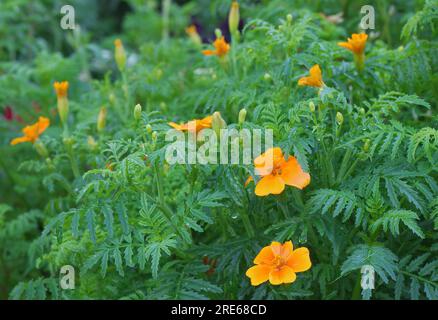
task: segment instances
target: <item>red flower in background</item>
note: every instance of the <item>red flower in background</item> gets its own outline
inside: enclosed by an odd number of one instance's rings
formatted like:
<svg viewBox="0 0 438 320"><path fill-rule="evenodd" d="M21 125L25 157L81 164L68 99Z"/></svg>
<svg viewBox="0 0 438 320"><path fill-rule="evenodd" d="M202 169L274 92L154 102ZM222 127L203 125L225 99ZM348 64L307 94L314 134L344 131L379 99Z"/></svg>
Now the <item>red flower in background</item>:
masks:
<svg viewBox="0 0 438 320"><path fill-rule="evenodd" d="M13 121L14 119L14 114L11 107L10 106L6 106L4 110L3 111L3 115L6 121Z"/></svg>
<svg viewBox="0 0 438 320"><path fill-rule="evenodd" d="M9 122L14 121L14 120L18 122L23 123L23 120L21 116L17 114L14 113L12 108L10 106L6 106L3 110L3 116L5 120Z"/></svg>
<svg viewBox="0 0 438 320"><path fill-rule="evenodd" d="M205 256L204 255L203 260L202 258L203 264L211 266L210 267L210 269L205 273L208 275L212 275L215 271L215 270L217 263L217 259L209 259L209 257Z"/></svg>

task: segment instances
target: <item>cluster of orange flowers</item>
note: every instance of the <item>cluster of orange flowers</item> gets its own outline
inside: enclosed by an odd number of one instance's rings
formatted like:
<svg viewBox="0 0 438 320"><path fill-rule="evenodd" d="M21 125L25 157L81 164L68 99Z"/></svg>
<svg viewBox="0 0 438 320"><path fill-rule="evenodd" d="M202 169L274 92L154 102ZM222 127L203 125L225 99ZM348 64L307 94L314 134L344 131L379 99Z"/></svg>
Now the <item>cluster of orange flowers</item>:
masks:
<svg viewBox="0 0 438 320"><path fill-rule="evenodd" d="M312 267L308 248L302 247L294 250L291 240L284 243L274 242L262 249L253 261L255 265L248 269L246 274L250 279L252 285L256 286L268 281L274 285L287 284L296 281L296 273L307 271ZM310 174L304 171L295 157L289 155L285 156L280 148L276 147L267 150L254 160L255 173L261 177L255 188L255 195L260 196L277 195L282 193L287 185L301 190L308 186L311 179ZM22 129L23 136L12 140L11 145L27 142L35 143L39 137L50 125L50 119L40 116L37 122ZM354 34L346 41L337 44L351 51L354 55L359 68L363 67L365 45L368 35L364 34ZM195 119L183 124L169 123L170 126L178 130L196 132L212 127L213 117L208 116L202 119ZM298 81L298 86L309 86L319 88L325 87L320 66L316 64L309 69L309 76L301 77ZM54 86L58 100L58 107L61 117L64 113L63 121L65 121L65 115L68 111L68 104L59 103L66 99L69 83L65 82L55 82ZM203 50L202 53L207 56L215 55L221 58L226 56L230 50L230 44L226 42L223 36L219 36L213 43L214 50ZM116 51L115 55L119 69L123 71L126 61L126 55L121 42L118 38L115 42ZM230 15L230 24L237 30L239 17L237 1L232 6L233 11ZM190 26L185 30L195 43L201 43L200 38L195 26ZM254 178L249 177L245 186ZM211 272L215 272L213 263Z"/></svg>
<svg viewBox="0 0 438 320"><path fill-rule="evenodd" d="M255 265L247 270L246 275L250 278L252 286L256 286L268 281L274 285L287 284L296 281L296 273L307 271L312 267L308 248L302 247L294 250L291 240L283 244L276 242L263 248L253 261ZM258 196L277 195L284 191L286 185L302 189L309 185L311 179L310 174L304 171L295 157L291 156L285 157L281 149L277 147L269 149L254 160L255 172L262 178L257 182L254 193ZM340 42L339 45L353 52L359 71L363 66L365 45L368 37L366 34L354 34L345 42ZM309 69L309 76L301 77L298 81L298 86L309 86L319 88L325 87L320 66L316 64ZM208 116L202 119L196 119L184 124L168 123L177 130L198 132L206 128L211 128L212 122L212 117ZM214 50L203 50L202 53L207 56L215 55L221 58L228 54L230 47L222 35L213 42ZM197 35L196 27L192 26L186 30L190 37ZM254 179L250 176L246 181L245 186Z"/></svg>
<svg viewBox="0 0 438 320"><path fill-rule="evenodd" d="M14 138L10 143L11 145L15 145L26 142L30 142L33 144L35 144L41 135L50 125L50 119L45 117L39 117L38 121L33 124L27 126L22 129L23 137ZM66 80L62 82L54 82L53 86L58 100L58 110L62 121L63 117L67 111L60 109L60 104L68 108L66 104L69 84ZM60 101L65 101L65 103L60 103Z"/></svg>

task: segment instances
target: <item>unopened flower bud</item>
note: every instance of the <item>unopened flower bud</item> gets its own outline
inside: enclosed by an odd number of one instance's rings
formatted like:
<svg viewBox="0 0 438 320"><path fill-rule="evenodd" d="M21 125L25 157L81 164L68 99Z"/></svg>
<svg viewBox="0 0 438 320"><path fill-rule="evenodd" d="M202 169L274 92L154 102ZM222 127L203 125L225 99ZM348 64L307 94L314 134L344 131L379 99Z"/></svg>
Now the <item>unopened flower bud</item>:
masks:
<svg viewBox="0 0 438 320"><path fill-rule="evenodd" d="M309 104L309 108L310 112L313 112L311 113L315 112L315 105L313 101L310 101Z"/></svg>
<svg viewBox="0 0 438 320"><path fill-rule="evenodd" d="M286 15L287 21L290 25L291 22L292 24L293 18L292 14L288 14L287 17Z"/></svg>
<svg viewBox="0 0 438 320"><path fill-rule="evenodd" d="M158 135L156 131L153 131L152 134L152 141L155 143L157 140Z"/></svg>
<svg viewBox="0 0 438 320"><path fill-rule="evenodd" d="M246 109L244 108L242 109L241 109L239 113L238 118L239 125L242 125L245 121L247 113Z"/></svg>
<svg viewBox="0 0 438 320"><path fill-rule="evenodd" d="M46 159L46 163L48 167L50 170L54 170L55 168L55 167L51 158L47 157Z"/></svg>
<svg viewBox="0 0 438 320"><path fill-rule="evenodd" d="M187 34L195 45L200 46L202 45L202 40L199 34L195 25L188 26L185 30Z"/></svg>
<svg viewBox="0 0 438 320"><path fill-rule="evenodd" d="M44 143L39 139L37 139L34 144L34 146L38 154L43 158L47 158L49 154L47 149Z"/></svg>
<svg viewBox="0 0 438 320"><path fill-rule="evenodd" d="M216 28L215 31L216 38L218 39L222 37L222 31L220 29Z"/></svg>
<svg viewBox="0 0 438 320"><path fill-rule="evenodd" d="M363 149L365 152L369 152L368 151L370 147L371 141L370 139L366 139L364 142Z"/></svg>
<svg viewBox="0 0 438 320"><path fill-rule="evenodd" d="M112 105L115 104L116 100L116 97L114 93L112 92L111 92L108 97L109 101Z"/></svg>
<svg viewBox="0 0 438 320"><path fill-rule="evenodd" d="M265 73L264 76L264 80L266 81L270 81L272 78L270 74L269 73Z"/></svg>
<svg viewBox="0 0 438 320"><path fill-rule="evenodd" d="M231 34L236 34L238 31L239 22L240 20L239 5L237 1L233 1L231 5L231 8L229 14L229 29Z"/></svg>
<svg viewBox="0 0 438 320"><path fill-rule="evenodd" d="M220 112L214 112L212 116L212 128L219 137L220 135L220 130L226 128L227 126L226 122L224 120L221 116Z"/></svg>
<svg viewBox="0 0 438 320"><path fill-rule="evenodd" d="M101 108L98 115L97 122L97 131L100 132L104 130L106 125L107 108L105 107L101 107Z"/></svg>
<svg viewBox="0 0 438 320"><path fill-rule="evenodd" d="M115 48L115 60L119 70L122 71L125 69L127 57L126 59L126 53L124 49L122 41L120 39L116 39L114 42Z"/></svg>
<svg viewBox="0 0 438 320"><path fill-rule="evenodd" d="M336 121L338 125L342 125L343 121L344 121L344 117L343 117L342 113L338 112L336 114Z"/></svg>
<svg viewBox="0 0 438 320"><path fill-rule="evenodd" d="M360 108L359 111L359 112L361 115L365 115L366 112L364 108Z"/></svg>
<svg viewBox="0 0 438 320"><path fill-rule="evenodd" d="M149 123L148 125L147 123L146 128L147 133L150 133L148 134L152 133L152 127Z"/></svg>
<svg viewBox="0 0 438 320"><path fill-rule="evenodd" d="M88 136L87 139L87 144L90 150L95 150L97 146L97 142L96 141L92 136Z"/></svg>
<svg viewBox="0 0 438 320"><path fill-rule="evenodd" d="M64 138L63 139L64 146L65 145L69 147L73 146L74 142L74 139L71 137L66 137Z"/></svg>
<svg viewBox="0 0 438 320"><path fill-rule="evenodd" d="M68 99L67 97L69 84L66 80L62 82L55 82L54 84L54 88L56 92L57 98L57 107L60 118L63 125L67 123L68 114L69 110Z"/></svg>
<svg viewBox="0 0 438 320"><path fill-rule="evenodd" d="M137 104L134 108L134 119L138 121L139 120L141 119L142 107L140 104Z"/></svg>

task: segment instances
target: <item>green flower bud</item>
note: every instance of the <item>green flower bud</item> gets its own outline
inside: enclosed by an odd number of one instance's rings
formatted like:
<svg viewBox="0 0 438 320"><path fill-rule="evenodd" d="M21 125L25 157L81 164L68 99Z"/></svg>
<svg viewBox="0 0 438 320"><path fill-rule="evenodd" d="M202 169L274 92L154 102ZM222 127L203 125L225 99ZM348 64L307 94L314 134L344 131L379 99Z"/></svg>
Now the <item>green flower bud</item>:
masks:
<svg viewBox="0 0 438 320"><path fill-rule="evenodd" d="M67 147L71 147L74 143L74 139L70 137L67 137L63 138L63 141L64 145L69 146Z"/></svg>
<svg viewBox="0 0 438 320"><path fill-rule="evenodd" d="M213 129L219 138L220 134L220 130L226 128L227 126L226 122L224 120L221 116L220 112L214 112L212 116L212 129Z"/></svg>
<svg viewBox="0 0 438 320"><path fill-rule="evenodd" d="M338 112L336 114L336 121L338 125L342 125L343 121L344 121L344 117L343 117L342 113Z"/></svg>
<svg viewBox="0 0 438 320"><path fill-rule="evenodd" d="M242 125L245 121L247 113L246 109L244 108L242 109L241 109L239 113L238 118L239 125Z"/></svg>
<svg viewBox="0 0 438 320"><path fill-rule="evenodd" d="M215 31L216 38L218 39L222 37L222 33L220 29L216 28Z"/></svg>
<svg viewBox="0 0 438 320"><path fill-rule="evenodd" d="M47 149L44 143L39 139L37 139L34 144L34 146L38 154L43 158L48 158L49 154Z"/></svg>
<svg viewBox="0 0 438 320"><path fill-rule="evenodd" d="M97 146L97 142L96 141L92 136L88 136L87 139L87 144L90 150L95 150Z"/></svg>
<svg viewBox="0 0 438 320"><path fill-rule="evenodd" d="M147 123L146 128L147 133L151 134L153 130L152 131L152 127L149 123L148 125Z"/></svg>
<svg viewBox="0 0 438 320"><path fill-rule="evenodd" d="M106 107L101 107L101 108L98 115L97 122L97 130L98 132L102 132L105 129L106 123L107 110Z"/></svg>
<svg viewBox="0 0 438 320"><path fill-rule="evenodd" d="M139 120L141 119L142 107L140 104L137 104L134 108L134 118L135 120Z"/></svg>
<svg viewBox="0 0 438 320"><path fill-rule="evenodd" d="M364 142L363 149L365 152L369 152L368 151L370 147L371 141L370 139L366 139Z"/></svg>
<svg viewBox="0 0 438 320"><path fill-rule="evenodd" d="M231 34L234 34L239 31L238 30L239 22L240 20L239 5L237 1L233 1L229 14L229 29Z"/></svg>
<svg viewBox="0 0 438 320"><path fill-rule="evenodd" d="M316 108L315 109L315 105L312 100L311 102L310 100L309 104L309 108L310 112L314 113Z"/></svg>
<svg viewBox="0 0 438 320"><path fill-rule="evenodd" d="M127 57L126 58L126 53L123 46L122 42L120 39L116 39L114 42L115 48L115 59L119 70L122 71L125 69Z"/></svg>

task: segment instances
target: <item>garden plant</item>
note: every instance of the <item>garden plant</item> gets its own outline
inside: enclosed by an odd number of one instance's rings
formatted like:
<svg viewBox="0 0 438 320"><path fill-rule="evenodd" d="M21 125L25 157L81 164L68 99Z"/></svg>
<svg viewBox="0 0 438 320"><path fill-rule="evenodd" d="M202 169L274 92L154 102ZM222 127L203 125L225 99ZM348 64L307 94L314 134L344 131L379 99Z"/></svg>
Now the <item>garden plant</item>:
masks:
<svg viewBox="0 0 438 320"><path fill-rule="evenodd" d="M151 0L71 1L45 0L4 0L0 1L0 241L0 299L325 299L438 299L438 73L437 0L352 1L224 0L161 1ZM206 140L230 152L213 152Z"/></svg>

